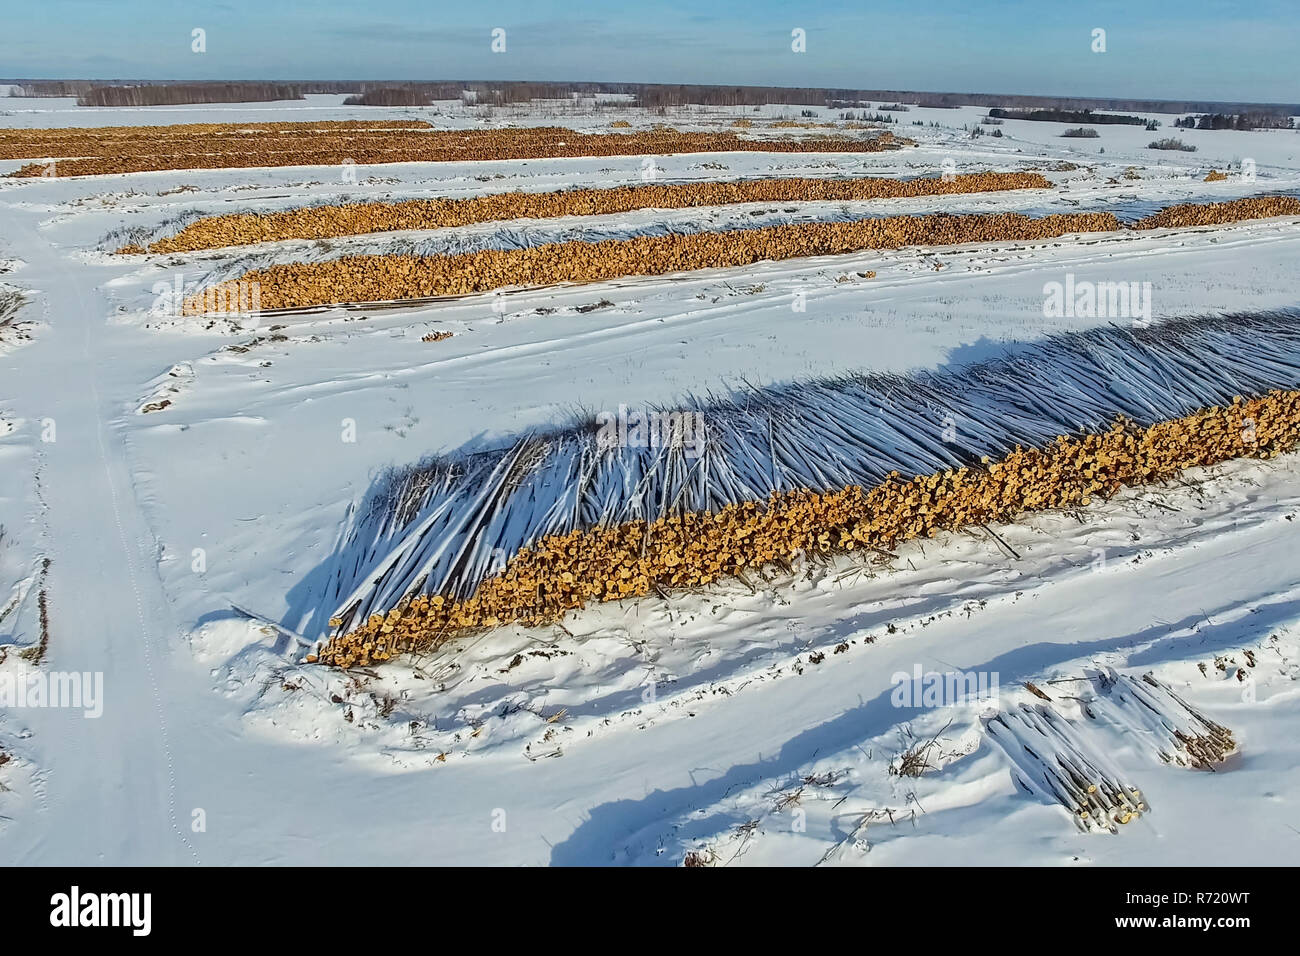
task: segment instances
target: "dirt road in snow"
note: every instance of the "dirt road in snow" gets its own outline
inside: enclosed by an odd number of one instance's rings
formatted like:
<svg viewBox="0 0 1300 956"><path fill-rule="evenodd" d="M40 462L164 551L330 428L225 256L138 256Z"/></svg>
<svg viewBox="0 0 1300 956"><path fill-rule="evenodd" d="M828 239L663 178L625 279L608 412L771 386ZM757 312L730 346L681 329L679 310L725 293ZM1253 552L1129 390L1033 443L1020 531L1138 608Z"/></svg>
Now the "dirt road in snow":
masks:
<svg viewBox="0 0 1300 956"><path fill-rule="evenodd" d="M156 574L155 545L138 506L118 433L110 423L123 409L105 396L104 383L114 365L114 336L102 319L109 310L94 283L71 273L61 255L30 223L10 222L4 233L24 254L23 284L41 291L36 300L47 328L16 362L6 386L20 415L36 424L35 467L39 490L43 556L50 559L48 583L51 630L46 668L103 675L104 705L97 719L71 708L31 708L24 712L48 755L39 826L25 827L18 862L49 864L99 862L179 863L198 859L177 819L169 716L158 683L167 654L179 635Z"/></svg>

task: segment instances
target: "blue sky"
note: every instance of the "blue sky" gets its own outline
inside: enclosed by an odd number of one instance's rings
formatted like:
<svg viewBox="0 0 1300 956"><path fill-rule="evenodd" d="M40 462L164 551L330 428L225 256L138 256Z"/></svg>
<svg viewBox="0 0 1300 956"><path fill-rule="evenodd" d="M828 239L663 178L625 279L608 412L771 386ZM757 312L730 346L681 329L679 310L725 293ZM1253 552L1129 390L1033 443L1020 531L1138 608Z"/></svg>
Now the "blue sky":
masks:
<svg viewBox="0 0 1300 956"><path fill-rule="evenodd" d="M1038 0L910 0L819 0L716 0L691 3L674 0L515 0L448 3L437 0L222 0L210 4L177 0L12 0L0 15L0 76L172 79L552 79L781 85L1287 102L1300 101L1296 53L1300 38L1300 0L1135 0L1131 2ZM207 53L191 53L191 29L206 29ZM506 29L506 53L490 52L490 30ZM806 30L807 52L791 53L791 29ZM1092 53L1092 29L1106 29L1107 53Z"/></svg>

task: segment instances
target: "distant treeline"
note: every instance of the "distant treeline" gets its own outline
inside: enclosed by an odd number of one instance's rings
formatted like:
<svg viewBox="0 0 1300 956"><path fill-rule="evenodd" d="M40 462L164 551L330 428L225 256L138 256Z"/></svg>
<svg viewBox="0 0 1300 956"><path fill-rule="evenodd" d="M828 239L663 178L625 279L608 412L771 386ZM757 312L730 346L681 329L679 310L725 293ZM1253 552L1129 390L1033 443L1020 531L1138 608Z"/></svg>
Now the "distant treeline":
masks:
<svg viewBox="0 0 1300 956"><path fill-rule="evenodd" d="M128 107L214 103L264 102L303 99L303 94L297 87L270 83L205 83L191 84L136 86L108 86L91 88L77 98L77 105L88 107Z"/></svg>
<svg viewBox="0 0 1300 956"><path fill-rule="evenodd" d="M569 99L576 95L625 94L632 103L652 109L692 105L728 106L789 105L814 105L841 108L863 107L873 103L902 103L934 108L976 107L1088 114L1094 110L1239 115L1256 113L1287 116L1300 114L1300 105L1294 104L1039 96L1035 95L809 88L621 83L448 80L423 82L338 80L286 82L301 94L328 93L366 94L379 89L409 89L429 94L431 100L459 99L462 91L469 91L477 102L491 105L526 102L532 99ZM19 96L82 96L97 87L166 87L202 85L191 82L112 80L36 80L0 78L0 83L20 86ZM1091 115L1069 115L1060 121L1075 123L1116 122ZM258 85L232 81L232 85Z"/></svg>
<svg viewBox="0 0 1300 956"><path fill-rule="evenodd" d="M345 100L345 105L403 106L425 106L434 101L459 100L479 105L500 106L517 103L524 104L537 100L556 99L572 99L575 95L585 96L632 91L601 89L619 84L600 84L546 83L523 81L506 81L497 83L467 82L406 83L370 82L360 83L357 93Z"/></svg>
<svg viewBox="0 0 1300 956"><path fill-rule="evenodd" d="M414 89L400 88L373 89L364 93L348 96L342 105L351 106L379 106L390 107L413 106L428 106L432 101L432 97L429 93Z"/></svg>
<svg viewBox="0 0 1300 956"><path fill-rule="evenodd" d="M304 94L336 93L355 92L359 88L357 83L341 83L337 81L297 82L286 84L273 84L260 81L233 81L224 83L206 84L192 82L117 80L2 80L0 84L12 84L14 89L11 95L21 97L84 97L93 90L107 89L168 88L188 88L193 89L208 86L243 88L257 88L269 86L293 90L298 94L287 98L299 98Z"/></svg>
<svg viewBox="0 0 1300 956"><path fill-rule="evenodd" d="M1062 97L1014 94L960 93L935 93L891 90L886 91L829 91L843 98L854 97L884 101L901 101L935 108L965 106L1086 111L1098 110L1173 113L1245 112L1251 109L1300 115L1300 104L1159 100L1149 99Z"/></svg>
<svg viewBox="0 0 1300 956"><path fill-rule="evenodd" d="M1105 114L1098 114L1088 110L1042 109L1030 110L993 108L989 110L989 116L996 118L1069 123L1143 125L1148 122L1140 116Z"/></svg>
<svg viewBox="0 0 1300 956"><path fill-rule="evenodd" d="M626 92L635 96L639 105L650 107L696 105L826 105L832 108L862 107L875 103L904 103L929 108L954 108L962 106L1079 111L1086 113L1095 110L1178 113L1223 111L1242 112L1253 109L1300 114L1300 106L1289 104L1232 103L1200 101L1168 101L1139 99L1060 97L1013 94L941 93L898 90L870 90L762 87L728 87L693 85L591 84L604 92ZM1101 122L1094 117L1084 116L1068 122Z"/></svg>
<svg viewBox="0 0 1300 956"><path fill-rule="evenodd" d="M1293 116L1276 113L1254 112L1237 114L1214 113L1198 116L1189 116L1175 121L1175 127L1187 129L1216 130L1295 129Z"/></svg>

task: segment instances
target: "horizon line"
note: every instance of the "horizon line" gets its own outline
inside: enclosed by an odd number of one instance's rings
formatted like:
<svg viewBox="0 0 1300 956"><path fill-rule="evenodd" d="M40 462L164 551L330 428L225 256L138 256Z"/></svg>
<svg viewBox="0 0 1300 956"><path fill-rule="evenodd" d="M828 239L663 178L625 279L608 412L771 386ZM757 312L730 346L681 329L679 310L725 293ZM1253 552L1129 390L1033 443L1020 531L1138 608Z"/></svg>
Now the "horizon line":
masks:
<svg viewBox="0 0 1300 956"><path fill-rule="evenodd" d="M123 77L40 77L0 78L0 84L18 86L28 83L85 83L111 85L135 84L168 85L261 83L290 86L297 84L390 84L396 86L422 84L478 83L572 85L595 86L680 87L697 87L709 89L768 90L809 90L824 93L984 97L988 98L1013 97L1087 101L1118 100L1166 104L1199 103L1240 106L1289 107L1300 109L1300 102L1237 100L1219 100L1196 97L1177 98L1124 95L1087 95L1083 94L890 89L813 85L809 86L684 82L649 82L636 80L518 79L473 79L457 77L432 79L297 78L293 79L241 78L208 79ZM11 97L2 98L45 98L41 97ZM305 95L338 95L326 93Z"/></svg>

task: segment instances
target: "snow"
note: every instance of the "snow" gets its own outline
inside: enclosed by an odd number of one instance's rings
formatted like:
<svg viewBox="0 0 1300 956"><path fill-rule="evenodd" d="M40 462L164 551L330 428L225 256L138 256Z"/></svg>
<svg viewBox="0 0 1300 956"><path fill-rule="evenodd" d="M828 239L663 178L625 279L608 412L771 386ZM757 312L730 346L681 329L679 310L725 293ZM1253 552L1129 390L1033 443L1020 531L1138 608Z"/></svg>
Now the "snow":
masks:
<svg viewBox="0 0 1300 956"><path fill-rule="evenodd" d="M355 185L334 168L189 171L0 183L0 283L24 291L29 337L0 346L0 615L0 644L36 642L40 559L48 557L49 645L45 669L104 674L103 716L50 707L0 710L0 859L7 863L678 864L689 850L737 864L1133 863L1300 862L1300 745L1289 730L1299 716L1300 565L1295 561L1300 459L1233 463L1071 514L1045 514L995 531L1021 557L1012 559L988 536L959 534L903 547L892 562L848 561L698 594L602 606L543 630L504 628L374 672L344 674L302 664L294 637L231 609L233 604L296 630L351 506L383 468L439 453L491 448L526 428L565 422L581 411L664 403L742 383L767 384L855 369L901 372L967 363L1060 330L1108 321L1043 317L1043 283L1064 279L1152 282L1155 317L1294 306L1300 275L1300 223L1280 219L1222 228L792 260L748 268L518 292L432 303L263 317L234 328L149 314L154 282L214 274L251 255L288 262L303 252L298 243L146 259L110 256L115 229L159 230L178 216L353 199L617 185L640 180L639 158L362 167ZM1173 131L1102 125L1099 140L1060 140L1060 125L1007 120L1000 140L966 135L985 110L910 110L895 130L922 145L895 153L843 156L762 154L656 157L663 180L786 175L935 175L948 157L959 169L1081 166L1049 173L1056 191L932 200L933 208L1026 209L1235 196L1300 187L1300 140L1294 132ZM1024 689L1100 667L1154 676L1236 735L1241 752L1216 774L1162 764L1135 736L1100 727L1091 738L1147 796L1152 810L1113 835L1080 832L1063 808L1015 788L1011 763L982 729L980 706L893 708L890 678L918 667L998 673L1000 708L1039 702ZM0 125L27 127L424 116L444 126L526 121L605 129L612 120L679 122L615 108L600 113L344 108L338 96L288 103L90 111L59 100L0 100ZM733 221L735 211L697 210L438 231L437 242L500 241L503 235ZM914 778L889 773L907 746L936 738L939 768ZM1207 170L1253 158L1259 182L1201 183ZM695 111L681 118L692 128L726 128L738 112ZM1165 134L1199 145L1196 154L1163 154L1143 148ZM854 205L862 213L926 209L911 200ZM331 243L333 250L412 239L398 236ZM746 117L798 117L800 107L770 107ZM793 291L807 292L807 312L791 311Z"/></svg>

